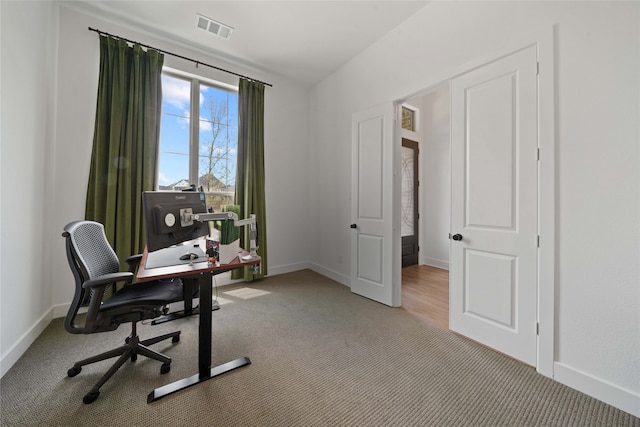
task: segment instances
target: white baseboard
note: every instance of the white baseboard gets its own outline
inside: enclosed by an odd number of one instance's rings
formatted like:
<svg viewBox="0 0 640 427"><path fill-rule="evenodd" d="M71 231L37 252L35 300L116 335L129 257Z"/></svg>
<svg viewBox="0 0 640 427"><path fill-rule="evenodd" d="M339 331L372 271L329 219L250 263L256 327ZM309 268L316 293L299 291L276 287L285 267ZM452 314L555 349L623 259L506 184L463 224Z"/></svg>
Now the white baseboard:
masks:
<svg viewBox="0 0 640 427"><path fill-rule="evenodd" d="M292 272L311 268L309 262L299 262L301 263L296 263L277 266L269 266L268 271L268 275L271 276L288 273Z"/></svg>
<svg viewBox="0 0 640 427"><path fill-rule="evenodd" d="M65 317L68 311L71 304L72 303L66 303L68 304L63 304L57 305L52 308L52 318L54 319L58 318ZM86 307L84 310L86 311Z"/></svg>
<svg viewBox="0 0 640 427"><path fill-rule="evenodd" d="M425 257L421 257L420 262L422 264L430 266L447 270L449 270L449 263L448 261L440 260L432 258Z"/></svg>
<svg viewBox="0 0 640 427"><path fill-rule="evenodd" d="M313 271L317 272L317 273L329 278L350 288L350 277L341 273L335 271L324 267L314 263L310 263L309 267Z"/></svg>
<svg viewBox="0 0 640 427"><path fill-rule="evenodd" d="M49 324L53 318L53 309L50 309L38 319L33 326L20 337L0 358L0 377L4 376L26 351L30 347Z"/></svg>
<svg viewBox="0 0 640 427"><path fill-rule="evenodd" d="M315 263L311 262L300 262L302 263L297 263L273 267L269 266L269 276L273 276L302 270L309 269L315 272L346 286L350 286L350 280L349 276L335 271Z"/></svg>
<svg viewBox="0 0 640 427"><path fill-rule="evenodd" d="M554 380L622 410L640 418L640 394L620 387L559 362L555 362L554 367Z"/></svg>

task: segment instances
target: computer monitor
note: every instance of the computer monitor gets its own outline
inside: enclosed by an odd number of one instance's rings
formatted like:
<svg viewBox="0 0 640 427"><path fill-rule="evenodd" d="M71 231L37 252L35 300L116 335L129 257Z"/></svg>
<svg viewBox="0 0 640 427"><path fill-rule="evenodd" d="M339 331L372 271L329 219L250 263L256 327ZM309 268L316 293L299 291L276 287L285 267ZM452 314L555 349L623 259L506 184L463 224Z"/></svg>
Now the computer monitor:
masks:
<svg viewBox="0 0 640 427"><path fill-rule="evenodd" d="M146 235L147 250L151 252L209 235L209 222L189 221L184 222L184 213L208 213L204 193L192 191L147 191L142 193L142 198Z"/></svg>

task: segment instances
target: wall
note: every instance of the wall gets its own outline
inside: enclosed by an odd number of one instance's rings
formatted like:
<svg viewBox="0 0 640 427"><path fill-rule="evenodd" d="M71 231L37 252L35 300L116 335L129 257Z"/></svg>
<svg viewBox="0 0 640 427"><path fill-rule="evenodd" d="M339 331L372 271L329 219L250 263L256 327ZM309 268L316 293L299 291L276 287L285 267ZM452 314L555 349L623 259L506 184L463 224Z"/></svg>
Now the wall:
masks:
<svg viewBox="0 0 640 427"><path fill-rule="evenodd" d="M423 143L420 148L420 167L421 171L420 192L420 213L421 224L420 249L420 263L449 270L449 241L448 234L450 230L450 88L448 84L443 84L408 101L413 104L413 99L421 106L421 131Z"/></svg>
<svg viewBox="0 0 640 427"><path fill-rule="evenodd" d="M312 92L313 142L309 155L316 161L314 172L323 178L311 186L316 196L310 209L319 231L313 260L348 284L349 231L350 123L352 113L381 104L405 98L468 69L479 60L495 57L534 41L540 31L555 32L556 134L556 299L554 376L560 381L640 416L640 265L640 260L639 88L639 30L640 2L433 2L317 85Z"/></svg>
<svg viewBox="0 0 640 427"><path fill-rule="evenodd" d="M1 26L1 108L2 114L1 137L1 187L2 201L0 211L0 260L0 335L1 375L5 373L46 326L51 316L51 289L45 273L50 264L48 218L50 203L48 180L52 165L49 161L55 128L56 29L56 7L49 3L29 2L0 2Z"/></svg>

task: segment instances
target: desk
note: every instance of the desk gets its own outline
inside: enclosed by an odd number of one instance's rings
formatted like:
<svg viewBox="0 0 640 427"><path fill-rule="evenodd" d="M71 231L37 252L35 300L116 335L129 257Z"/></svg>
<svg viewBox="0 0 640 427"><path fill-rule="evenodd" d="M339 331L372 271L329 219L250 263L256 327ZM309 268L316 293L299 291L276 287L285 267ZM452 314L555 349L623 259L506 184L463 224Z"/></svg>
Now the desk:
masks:
<svg viewBox="0 0 640 427"><path fill-rule="evenodd" d="M172 278L190 278L198 280L200 289L198 361L198 373L194 375L158 388L149 393L146 403L150 403L170 394L205 381L227 372L252 363L246 356L212 368L211 363L212 337L212 277L218 274L251 265L259 265L262 260L258 257L248 260L237 257L229 263L217 266L205 262L147 269L145 267L148 254L145 248L136 278L138 282Z"/></svg>

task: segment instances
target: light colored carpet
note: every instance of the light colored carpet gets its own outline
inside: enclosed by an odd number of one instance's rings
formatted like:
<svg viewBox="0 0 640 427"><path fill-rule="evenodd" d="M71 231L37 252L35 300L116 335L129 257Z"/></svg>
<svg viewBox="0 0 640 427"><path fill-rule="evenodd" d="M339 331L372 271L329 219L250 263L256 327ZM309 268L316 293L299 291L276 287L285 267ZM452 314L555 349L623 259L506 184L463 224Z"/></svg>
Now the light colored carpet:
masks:
<svg viewBox="0 0 640 427"><path fill-rule="evenodd" d="M348 288L310 271L303 271L271 277L253 284L219 288L222 309L213 313L213 360L214 366L243 356L250 357L252 364L147 405L146 398L151 389L197 373L197 316L156 326L144 325L138 329L142 339L181 328L183 334L180 343L159 343L152 347L174 358L170 374L159 375L160 363L140 356L137 362L125 364L102 388L100 397L91 405L82 404L82 398L113 361L86 366L78 376L69 379L65 374L74 361L120 345L128 333L128 324L113 332L86 336L66 334L61 319L55 319L10 371L0 380L2 426L336 426L640 426L640 419L537 374L534 369L441 328L416 319L403 310L387 307L350 293Z"/></svg>

